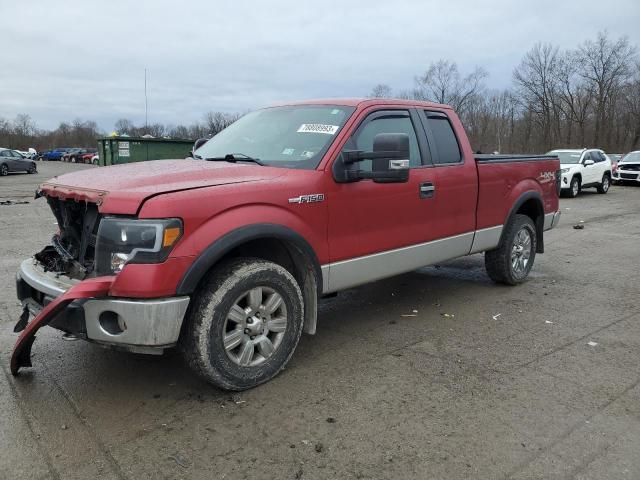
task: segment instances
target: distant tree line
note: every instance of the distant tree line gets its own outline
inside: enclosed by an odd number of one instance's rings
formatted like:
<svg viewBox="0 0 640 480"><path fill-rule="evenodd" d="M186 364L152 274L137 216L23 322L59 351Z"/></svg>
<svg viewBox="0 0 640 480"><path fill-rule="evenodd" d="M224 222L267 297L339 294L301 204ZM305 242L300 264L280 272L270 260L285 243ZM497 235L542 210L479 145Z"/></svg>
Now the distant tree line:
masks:
<svg viewBox="0 0 640 480"><path fill-rule="evenodd" d="M452 105L461 117L475 150L486 152L544 152L554 148L600 147L609 152L624 152L640 148L640 65L637 48L625 37L614 39L604 32L573 49L563 50L551 44L536 44L527 52L513 72L511 86L503 90L489 90L485 82L489 74L481 66L466 74L461 73L455 61L443 59L431 63L425 71L414 79L414 89L395 92L390 85L383 84L375 85L369 97L392 97L425 100ZM97 138L108 133L100 131L96 122L78 120L63 122L55 129L50 131L39 129L29 115L21 114L12 120L0 118L0 147L45 149L66 146L93 147ZM114 126L116 133L130 135L195 139L214 135L237 119L241 115L208 111L201 120L190 125L166 125L158 123L144 126L136 125L129 119L119 119Z"/></svg>
<svg viewBox="0 0 640 480"><path fill-rule="evenodd" d="M12 120L0 118L0 147L5 147L25 150L32 147L39 151L57 147L96 147L96 139L107 135L112 132L102 132L94 121L85 121L78 119L71 122L61 122L55 130L47 130L39 129L33 119L28 114L19 114ZM190 125L167 125L156 123L146 126L138 126L128 119L120 119L115 122L113 131L121 135L136 136L152 135L154 137L164 137L196 140L198 138L208 137L216 134L239 118L240 114L232 114L220 112L208 112L204 116L202 121L195 122Z"/></svg>
<svg viewBox="0 0 640 480"><path fill-rule="evenodd" d="M375 86L369 96L381 98L394 97L432 101L452 105L461 117L469 135L474 149L484 152L544 152L554 148L599 147L610 153L631 151L640 148L640 67L636 46L631 45L626 37L614 40L604 31L594 40L588 40L574 49L562 50L551 44L537 44L527 52L513 72L512 87L499 91L487 89L485 83L488 73L480 67L465 75L461 74L455 62L443 59L430 64L425 72L415 78L413 90L394 92L390 85L382 84Z"/></svg>

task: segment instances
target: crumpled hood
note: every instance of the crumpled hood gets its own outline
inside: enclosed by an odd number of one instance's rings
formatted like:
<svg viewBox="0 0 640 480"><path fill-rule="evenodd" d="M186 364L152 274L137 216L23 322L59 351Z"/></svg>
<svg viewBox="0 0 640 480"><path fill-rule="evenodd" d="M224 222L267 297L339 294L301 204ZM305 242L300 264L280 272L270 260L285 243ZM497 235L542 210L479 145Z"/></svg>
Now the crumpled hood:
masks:
<svg viewBox="0 0 640 480"><path fill-rule="evenodd" d="M97 168L89 168L55 177L40 185L40 193L48 196L97 203L101 211L110 213L135 214L145 199L163 193L237 183L252 182L272 179L284 174L284 170L276 168L243 163L211 162L202 160L185 159L181 160L161 160L141 162Z"/></svg>

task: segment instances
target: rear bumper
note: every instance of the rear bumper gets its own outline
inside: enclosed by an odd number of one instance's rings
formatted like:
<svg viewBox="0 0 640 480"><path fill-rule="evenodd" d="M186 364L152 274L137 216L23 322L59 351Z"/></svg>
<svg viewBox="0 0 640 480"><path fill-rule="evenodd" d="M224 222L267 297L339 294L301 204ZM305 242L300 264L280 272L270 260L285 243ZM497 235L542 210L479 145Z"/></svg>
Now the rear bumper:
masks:
<svg viewBox="0 0 640 480"><path fill-rule="evenodd" d="M556 227L558 224L560 220L561 215L561 211L558 211L547 214L545 214L544 219L544 231L549 230Z"/></svg>
<svg viewBox="0 0 640 480"><path fill-rule="evenodd" d="M187 296L150 299L132 299L109 297L75 299L51 319L49 325L94 342L123 348L142 353L161 353L162 349L174 346L177 342L184 317L190 300ZM34 317L45 307L72 287L80 283L78 280L44 271L32 258L21 263L16 280L18 298Z"/></svg>

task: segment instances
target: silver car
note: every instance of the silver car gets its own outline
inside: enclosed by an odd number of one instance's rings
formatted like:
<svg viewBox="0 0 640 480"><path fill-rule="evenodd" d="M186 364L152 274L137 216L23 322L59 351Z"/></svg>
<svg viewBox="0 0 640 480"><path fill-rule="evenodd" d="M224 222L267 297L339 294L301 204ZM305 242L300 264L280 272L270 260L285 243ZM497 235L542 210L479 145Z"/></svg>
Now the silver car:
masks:
<svg viewBox="0 0 640 480"><path fill-rule="evenodd" d="M26 158L17 151L15 150L0 148L0 176L5 176L9 174L9 172L26 172L32 174L37 173L36 163L32 160Z"/></svg>

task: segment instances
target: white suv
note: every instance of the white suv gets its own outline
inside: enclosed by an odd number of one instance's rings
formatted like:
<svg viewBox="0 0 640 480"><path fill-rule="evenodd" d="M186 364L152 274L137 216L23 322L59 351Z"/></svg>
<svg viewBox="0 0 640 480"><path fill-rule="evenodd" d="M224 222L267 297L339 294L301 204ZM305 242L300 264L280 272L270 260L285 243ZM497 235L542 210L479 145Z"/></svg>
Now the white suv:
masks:
<svg viewBox="0 0 640 480"><path fill-rule="evenodd" d="M611 184L612 166L611 161L607 155L600 149L564 149L562 150L553 150L547 154L559 156L561 167L561 193L570 197L576 197L583 188L592 187L596 187L598 192L602 194L606 194Z"/></svg>

